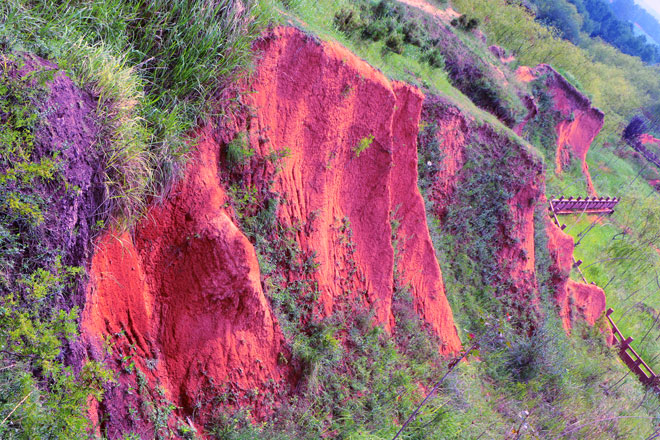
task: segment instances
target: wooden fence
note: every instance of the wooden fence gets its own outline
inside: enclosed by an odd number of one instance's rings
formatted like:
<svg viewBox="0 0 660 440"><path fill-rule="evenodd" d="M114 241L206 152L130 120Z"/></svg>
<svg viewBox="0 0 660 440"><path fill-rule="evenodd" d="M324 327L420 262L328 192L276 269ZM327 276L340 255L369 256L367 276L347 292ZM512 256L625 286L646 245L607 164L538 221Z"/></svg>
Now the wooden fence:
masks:
<svg viewBox="0 0 660 440"><path fill-rule="evenodd" d="M643 145L640 140L636 140L628 143L638 152L648 161L660 168L660 158L656 154L652 152Z"/></svg>
<svg viewBox="0 0 660 440"><path fill-rule="evenodd" d="M557 215L562 214L569 214L581 212L592 214L601 213L610 214L614 211L614 207L619 203L619 199L615 198L597 198L595 197L582 199L581 197L574 199L570 196L567 200L563 196L561 197L550 201L550 210Z"/></svg>
<svg viewBox="0 0 660 440"><path fill-rule="evenodd" d="M632 337L624 338L616 325L610 317L613 312L613 308L609 308L605 314L611 325L614 337L614 342L619 346L619 357L638 378L644 385L652 388L655 392L660 392L659 380L657 375L653 371L643 360L635 350L629 344L634 340Z"/></svg>
<svg viewBox="0 0 660 440"><path fill-rule="evenodd" d="M638 354L630 345L634 339L633 337L625 338L611 318L614 309L610 308L606 312L606 316L612 328L614 342L619 348L618 354L620 358L629 369L637 376L641 383L660 394L660 379ZM549 208L553 222L562 230L567 226L560 223L557 214L564 214L580 212L597 213L611 213L616 205L620 200L616 198L612 199L608 198L576 199L571 198L567 199L561 198L551 200ZM581 260L576 261L573 256L574 266L577 270L585 283L588 283L579 266L582 262Z"/></svg>

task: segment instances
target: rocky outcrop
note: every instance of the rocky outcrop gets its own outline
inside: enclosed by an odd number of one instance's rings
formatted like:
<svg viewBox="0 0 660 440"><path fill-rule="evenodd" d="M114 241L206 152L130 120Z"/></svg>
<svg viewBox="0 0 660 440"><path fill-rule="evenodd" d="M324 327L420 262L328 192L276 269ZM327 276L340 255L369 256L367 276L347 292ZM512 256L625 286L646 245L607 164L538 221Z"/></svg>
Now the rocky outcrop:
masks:
<svg viewBox="0 0 660 440"><path fill-rule="evenodd" d="M559 310L559 314L565 330L570 333L574 321L578 316L582 318L590 325L594 325L597 319L601 317L606 308L606 298L603 289L593 284L586 284L573 281L569 277L573 262L574 239L564 232L549 219L546 222L546 231L548 239L547 245L553 263L550 269L552 283L555 288L555 297Z"/></svg>
<svg viewBox="0 0 660 440"><path fill-rule="evenodd" d="M249 127L250 145L262 155L288 148L290 154L284 159L281 171L274 177L273 188L283 199L279 212L280 220L289 225L311 221L313 226L297 234L297 239L303 251L315 251L319 270L313 275L319 290L319 312L326 317L342 306L347 278L350 278L351 296L375 311L375 320L390 331L394 325L392 306L395 269L411 287L415 308L442 342L440 349L443 353L455 352L460 346L449 305L445 296L442 278L427 228L423 201L417 189L417 166L416 139L423 96L415 89L402 83L392 82L344 48L334 43L321 43L295 29L279 27L255 46L261 58L251 85L253 91L248 102L255 112ZM392 236L392 216L400 223L397 239L401 244L401 257L396 268ZM344 240L342 224L350 224L352 245L348 248L336 245Z"/></svg>
<svg viewBox="0 0 660 440"><path fill-rule="evenodd" d="M99 241L92 263L82 324L83 334L93 358L106 361L122 373L120 386L108 390L101 409L106 419L103 423L112 439L133 428L138 430L148 421L131 389L141 389L135 375L145 377L152 389L161 388L163 397L190 412L204 407L205 391L214 386L234 393L238 402L248 403L258 408L263 395L256 401L251 401L244 393L255 388L265 395L284 375L277 363L282 337L261 287L258 262L252 245L233 222L225 209L226 197L218 177L218 145L210 138L208 126L201 134L201 139L183 179L163 203L152 207L145 218L137 226L133 235L107 233Z"/></svg>
<svg viewBox="0 0 660 440"><path fill-rule="evenodd" d="M516 71L519 81L530 82L537 81L541 82L553 101L553 110L557 116L555 120L556 125L557 145L555 161L556 165L556 172L560 173L570 163L572 156L581 161L583 172L587 180L588 189L592 195L596 195L586 162L586 156L591 144L602 128L604 121L604 114L599 110L591 105L591 101L561 75L547 64L541 64L534 68L523 66Z"/></svg>

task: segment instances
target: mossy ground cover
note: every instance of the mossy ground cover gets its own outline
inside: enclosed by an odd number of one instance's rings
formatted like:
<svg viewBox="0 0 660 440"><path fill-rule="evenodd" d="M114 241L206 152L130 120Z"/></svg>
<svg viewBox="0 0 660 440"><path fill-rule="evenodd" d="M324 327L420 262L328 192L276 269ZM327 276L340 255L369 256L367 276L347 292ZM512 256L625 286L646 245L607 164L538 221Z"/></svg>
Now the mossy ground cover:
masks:
<svg viewBox="0 0 660 440"><path fill-rule="evenodd" d="M8 439L35 438L81 438L85 436L88 422L85 406L89 394L100 397L105 383L113 380L112 375L100 364L93 362L75 368L66 358L76 340L79 311L74 300L85 269L74 265L76 260L67 247L51 229L57 226L52 221L64 196L79 191L68 181L67 162L59 150L44 151L37 133L42 126L45 112L40 104L48 94L47 83L53 79L53 72L42 68L20 73L26 62L20 56L4 55L4 67L0 72L0 119L2 123L0 142L0 412L0 437Z"/></svg>

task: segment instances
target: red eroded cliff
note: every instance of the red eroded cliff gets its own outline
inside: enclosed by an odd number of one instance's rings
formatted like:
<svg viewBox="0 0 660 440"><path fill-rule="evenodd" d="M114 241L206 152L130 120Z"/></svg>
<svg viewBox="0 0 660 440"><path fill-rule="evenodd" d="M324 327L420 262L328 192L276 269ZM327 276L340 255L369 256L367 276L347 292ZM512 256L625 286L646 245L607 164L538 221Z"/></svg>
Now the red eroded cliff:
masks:
<svg viewBox="0 0 660 440"><path fill-rule="evenodd" d="M522 66L517 70L518 79L523 82L542 81L553 101L553 110L557 112L556 129L557 138L556 163L556 172L560 173L570 162L573 156L581 161L583 173L587 179L588 189L592 195L596 195L586 162L586 156L591 144L602 128L604 121L604 114L599 110L591 105L591 101L561 75L547 64L541 64L534 68Z"/></svg>
<svg viewBox="0 0 660 440"><path fill-rule="evenodd" d="M456 346L454 340L446 338L453 326L453 317L445 296L445 290L440 269L426 223L426 213L423 199L418 189L417 154L417 138L422 98L417 91L401 83L394 83L394 88L397 98L397 104L393 124L393 163L390 191L390 208L393 212L393 217L400 223L396 233L398 244L397 268L400 284L410 286L418 313L427 322L446 345L443 351L454 350Z"/></svg>
<svg viewBox="0 0 660 440"><path fill-rule="evenodd" d="M242 399L244 391L256 388L265 393L283 376L277 362L280 351L281 335L261 287L258 262L252 245L232 221L225 210L225 194L218 180L218 145L209 138L209 128L200 133L202 137L183 179L163 203L152 207L133 235L108 233L101 238L92 261L86 304L82 318L82 332L94 358L105 360L122 372L119 386L106 395L103 411L111 438L117 437L128 429L145 429L141 420L140 405L131 389L139 388L132 373L139 371L152 387L161 386L163 396L188 412L196 405L203 404L204 391L214 385L230 390Z"/></svg>
<svg viewBox="0 0 660 440"><path fill-rule="evenodd" d="M193 153L184 177L162 204L153 205L132 234L103 235L93 259L81 328L92 358L109 361L121 373L119 386L109 390L99 412L108 415L104 425L112 438L129 429L149 430L133 392L145 380L161 387L162 397L182 407L185 415L201 404L198 414L203 414L206 393L231 392L233 404L243 404L260 409L291 371L277 363L287 357L286 345L262 286L255 249L236 224L221 180L235 171L220 168L228 160L221 152L244 129L247 147L255 152L250 164L244 164L240 182L248 187L265 186L279 196L278 221L288 226L304 255L313 255L318 268L310 274L320 294L314 311L322 317L344 308L347 300L356 301L373 310L375 321L391 332L395 325L392 309L396 282L409 286L415 310L440 340L439 352L457 352L461 346L445 294L442 276L430 238L423 201L417 187L417 136L423 95L413 87L389 80L338 44L321 42L293 28L277 28L256 43L258 62L245 99L248 110L217 126L210 122L200 130L200 142ZM276 167L263 158L277 152L288 151ZM291 273L284 278L292 282L300 275Z"/></svg>
<svg viewBox="0 0 660 440"><path fill-rule="evenodd" d="M573 281L569 277L573 262L574 239L564 232L549 219L546 222L546 231L548 238L548 248L553 263L550 269L552 283L555 287L555 296L564 328L569 333L573 322L576 318L574 311L589 324L593 325L606 309L606 298L603 289L593 284L586 284Z"/></svg>
<svg viewBox="0 0 660 440"><path fill-rule="evenodd" d="M415 308L442 342L440 349L443 353L454 352L460 347L450 308L445 296L442 278L427 228L423 201L417 189L417 166L416 139L423 96L419 91L402 83L393 82L336 43L321 43L293 28L278 28L259 42L255 49L262 54L251 85L253 91L248 103L255 111L248 128L251 146L262 156L288 147L289 155L283 161L281 172L274 175L273 189L283 200L278 213L280 220L288 225L303 223L311 225L297 233L296 239L304 251L315 251L318 269L313 275L319 290L319 313L325 317L342 307L346 294L375 310L375 320L390 331L394 325L392 307L395 267L395 257L392 242L392 216L400 223L397 238L401 251L396 270L411 287ZM346 227L350 226L352 246L341 246Z"/></svg>
<svg viewBox="0 0 660 440"><path fill-rule="evenodd" d="M493 220L491 224L496 230L489 239L488 246L496 251L497 261L483 263L495 265L500 284L506 292L521 308L537 309L534 246L534 215L537 204L542 196L543 174L541 162L525 145L488 125L476 122L458 108L439 97L427 96L422 114L423 123L433 128L431 137L423 132L421 137L424 148L436 150L427 152L437 163L432 160L427 165L430 175L431 184L428 196L433 203L434 214L443 224L448 211L453 207L461 211L460 217L470 216L462 227L485 227L476 217L481 216L484 211L492 212ZM458 200L455 194L460 185L472 178L474 187L467 191L471 200ZM480 185L478 174L501 174L492 185ZM494 204L499 203L500 191L505 194L506 209L499 210ZM463 209L465 204L472 204L468 213ZM451 231L460 237L464 230ZM481 230L485 234L490 232Z"/></svg>
<svg viewBox="0 0 660 440"><path fill-rule="evenodd" d="M512 227L508 229L509 235L500 253L502 264L512 282L515 295L522 294L534 307L538 306L539 298L535 295L537 286L535 262L535 211L538 203L543 197L544 182L542 173L529 176L529 180L521 182L521 186L508 202L512 223Z"/></svg>

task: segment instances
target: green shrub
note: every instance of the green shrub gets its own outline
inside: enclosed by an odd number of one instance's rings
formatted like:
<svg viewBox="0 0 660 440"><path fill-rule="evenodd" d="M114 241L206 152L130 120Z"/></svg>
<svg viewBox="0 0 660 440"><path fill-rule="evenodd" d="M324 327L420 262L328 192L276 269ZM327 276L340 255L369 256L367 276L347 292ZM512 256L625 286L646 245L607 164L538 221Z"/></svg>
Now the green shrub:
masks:
<svg viewBox="0 0 660 440"><path fill-rule="evenodd" d="M355 32L362 27L362 24L358 13L351 9L341 9L335 13L334 20L334 24L337 29L347 34L351 34Z"/></svg>
<svg viewBox="0 0 660 440"><path fill-rule="evenodd" d="M359 142L353 149L355 156L359 158L361 154L369 148L372 144L375 138L372 134L361 139Z"/></svg>
<svg viewBox="0 0 660 440"><path fill-rule="evenodd" d="M401 35L397 33L394 33L387 37L385 41L385 46L393 52L398 54L402 54L404 49L403 39Z"/></svg>
<svg viewBox="0 0 660 440"><path fill-rule="evenodd" d="M363 39L370 39L374 41L379 41L387 36L390 32L390 28L387 22L383 20L377 20L375 21L370 21L362 30L361 35Z"/></svg>
<svg viewBox="0 0 660 440"><path fill-rule="evenodd" d="M480 23L478 19L473 17L471 18L464 14L456 18L451 21L451 25L467 32L469 32L477 28Z"/></svg>
<svg viewBox="0 0 660 440"><path fill-rule="evenodd" d="M439 69L445 69L445 61L444 57L441 52L438 48L432 48L434 49L427 50L422 57L422 60L429 64L431 67Z"/></svg>
<svg viewBox="0 0 660 440"><path fill-rule="evenodd" d="M233 140L226 145L225 150L226 159L230 167L243 166L249 162L250 158L254 156L255 152L248 144L246 132L239 132Z"/></svg>

